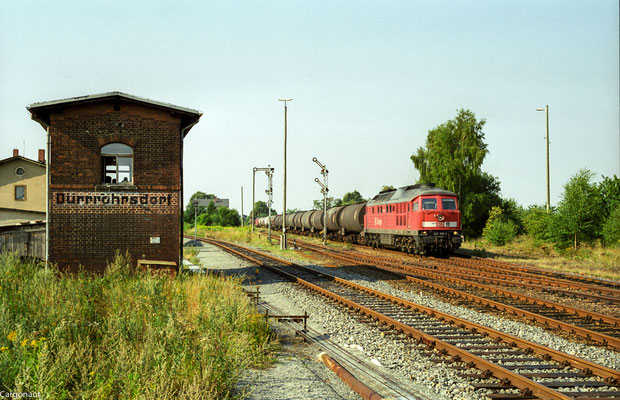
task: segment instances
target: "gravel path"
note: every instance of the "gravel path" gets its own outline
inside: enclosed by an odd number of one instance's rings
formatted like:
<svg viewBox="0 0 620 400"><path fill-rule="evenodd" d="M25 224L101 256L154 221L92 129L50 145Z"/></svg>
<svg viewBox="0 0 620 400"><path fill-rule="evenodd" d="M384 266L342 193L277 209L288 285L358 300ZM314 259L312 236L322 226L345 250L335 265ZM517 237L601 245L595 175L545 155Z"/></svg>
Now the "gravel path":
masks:
<svg viewBox="0 0 620 400"><path fill-rule="evenodd" d="M304 343L295 337L294 332L278 324L274 324L281 345L281 349L273 366L263 370L248 370L243 373L237 387L237 394L249 400L282 400L305 399L345 400L359 400L359 396L347 386L330 370L316 359L321 350L317 347ZM231 255L213 246L205 244L200 249L198 256L203 267L213 271L227 274L244 275L248 278L245 286L249 288L254 286L250 281L256 282L262 286L262 275L256 273L256 266ZM304 313L300 309L296 309L282 296L278 295L279 287L292 284L281 282L272 282L261 287L261 298L291 314Z"/></svg>

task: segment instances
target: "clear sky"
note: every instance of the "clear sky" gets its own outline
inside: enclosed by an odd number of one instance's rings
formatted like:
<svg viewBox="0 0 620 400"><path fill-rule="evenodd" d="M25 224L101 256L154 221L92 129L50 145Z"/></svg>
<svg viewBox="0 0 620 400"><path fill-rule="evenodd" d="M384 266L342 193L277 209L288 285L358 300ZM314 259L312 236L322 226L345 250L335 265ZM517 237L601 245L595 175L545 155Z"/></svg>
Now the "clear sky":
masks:
<svg viewBox="0 0 620 400"><path fill-rule="evenodd" d="M230 199L231 207L240 208L241 185L244 189L244 212L251 209L252 167L274 166L274 209L282 210L283 134L283 105L277 98L294 98L288 108L288 185L287 208L309 209L321 195L314 180L321 170L310 160L315 156L329 168L330 195L340 197L356 189L365 197L373 197L383 185L403 186L417 182L418 174L409 157L425 142L427 131L455 116L459 108L469 109L486 122L485 131L489 152L482 169L499 178L503 196L516 199L521 205L544 204L546 198L545 147L545 115L535 108L550 106L551 172L551 200L556 204L567 180L582 168L590 168L598 177L620 175L619 17L618 0L574 1L481 0L459 1L228 1L49 1L1 0L0 9L0 159L12 156L13 147L32 159L45 144L45 131L26 113L27 104L89 94L120 91L202 111L204 115L185 140L185 201L198 190ZM267 176L257 173L257 200L266 200Z"/></svg>

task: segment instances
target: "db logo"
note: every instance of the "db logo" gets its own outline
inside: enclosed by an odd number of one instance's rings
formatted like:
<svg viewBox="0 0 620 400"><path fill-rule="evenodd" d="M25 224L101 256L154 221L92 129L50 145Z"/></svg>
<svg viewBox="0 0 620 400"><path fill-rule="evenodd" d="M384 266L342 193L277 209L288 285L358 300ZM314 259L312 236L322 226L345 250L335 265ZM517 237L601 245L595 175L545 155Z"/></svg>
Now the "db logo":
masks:
<svg viewBox="0 0 620 400"><path fill-rule="evenodd" d="M380 226L382 225L382 220L375 217L374 220L374 224Z"/></svg>

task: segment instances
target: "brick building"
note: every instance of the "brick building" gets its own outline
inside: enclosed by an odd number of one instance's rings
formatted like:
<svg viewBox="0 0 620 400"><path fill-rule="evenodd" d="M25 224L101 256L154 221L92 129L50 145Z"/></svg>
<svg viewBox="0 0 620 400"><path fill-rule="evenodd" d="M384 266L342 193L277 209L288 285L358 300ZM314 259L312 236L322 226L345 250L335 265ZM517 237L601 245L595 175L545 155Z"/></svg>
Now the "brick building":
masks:
<svg viewBox="0 0 620 400"><path fill-rule="evenodd" d="M62 267L74 270L81 264L88 270L101 272L117 251L129 251L134 262L141 259L179 263L182 255L182 225L183 139L202 114L198 111L118 92L107 93L32 104L27 107L33 119L42 125L48 134L49 183L48 256L50 261Z"/></svg>

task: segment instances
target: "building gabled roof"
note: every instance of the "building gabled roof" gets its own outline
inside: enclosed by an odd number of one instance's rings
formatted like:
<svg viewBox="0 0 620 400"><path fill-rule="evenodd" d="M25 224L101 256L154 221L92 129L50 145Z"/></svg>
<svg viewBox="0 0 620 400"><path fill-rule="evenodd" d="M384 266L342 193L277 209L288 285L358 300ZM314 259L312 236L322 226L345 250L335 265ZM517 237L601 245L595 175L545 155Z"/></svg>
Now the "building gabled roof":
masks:
<svg viewBox="0 0 620 400"><path fill-rule="evenodd" d="M46 164L39 161L34 160L20 156L15 156L0 160L0 164L7 163L5 162L15 161L19 160L29 162L42 167L45 167Z"/></svg>
<svg viewBox="0 0 620 400"><path fill-rule="evenodd" d="M116 91L106 93L89 95L43 102L39 102L28 105L27 108L31 114L31 118L39 123L45 128L49 127L51 111L61 109L69 105L92 103L113 100L120 100L143 104L153 107L167 110L177 113L181 118L181 128L185 136L191 127L196 124L202 115L200 111L136 96L121 92Z"/></svg>

